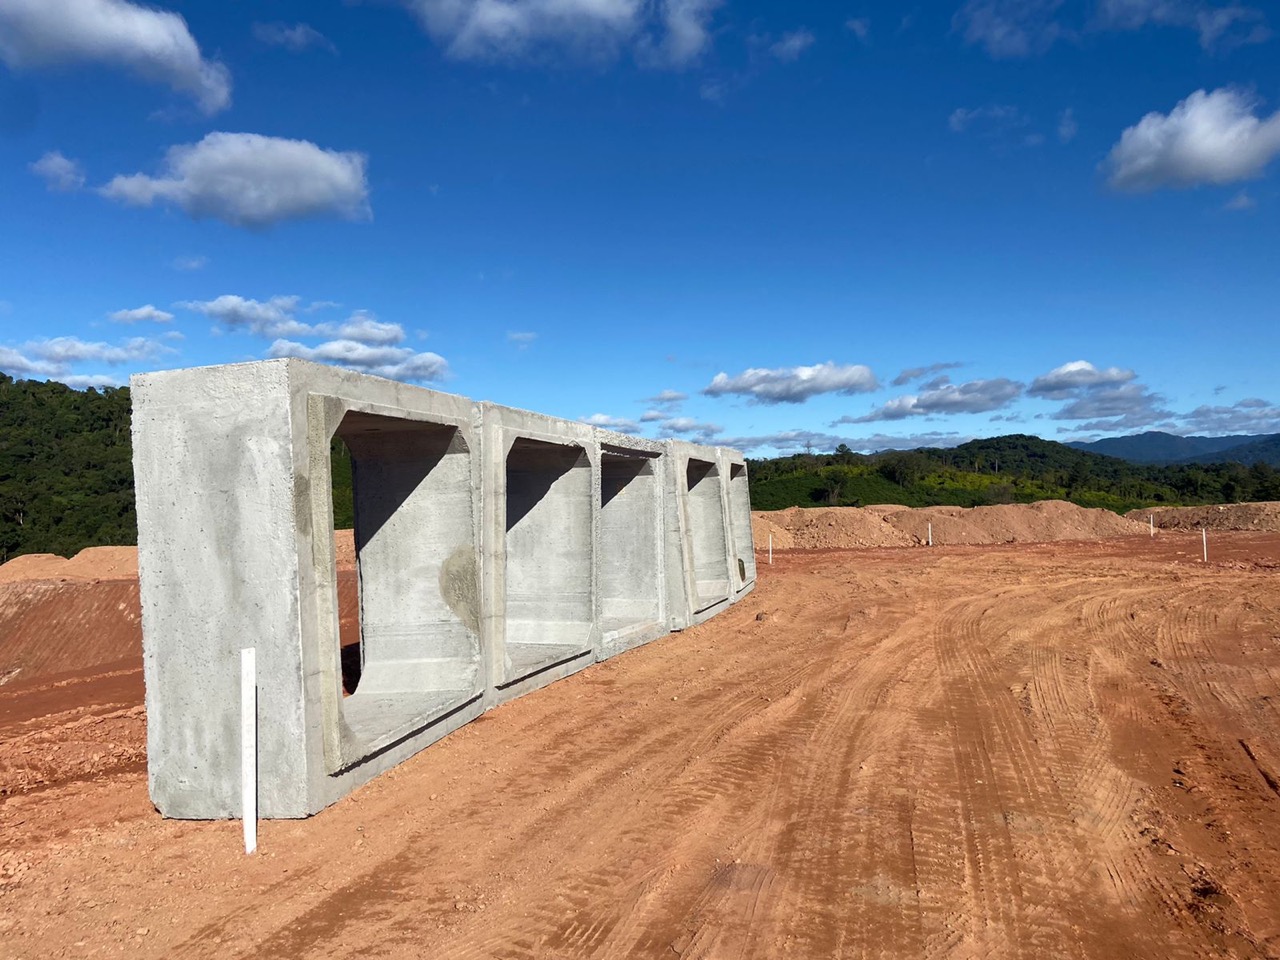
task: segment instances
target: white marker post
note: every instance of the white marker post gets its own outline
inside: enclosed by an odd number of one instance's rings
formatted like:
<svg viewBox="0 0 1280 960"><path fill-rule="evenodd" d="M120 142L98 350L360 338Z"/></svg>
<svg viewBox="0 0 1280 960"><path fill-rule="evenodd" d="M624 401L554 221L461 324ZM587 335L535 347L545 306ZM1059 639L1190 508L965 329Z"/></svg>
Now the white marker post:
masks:
<svg viewBox="0 0 1280 960"><path fill-rule="evenodd" d="M1150 536L1154 538L1154 518L1153 514L1149 516L1150 532Z"/></svg>
<svg viewBox="0 0 1280 960"><path fill-rule="evenodd" d="M928 546L933 547L932 526L931 521L928 525Z"/></svg>
<svg viewBox="0 0 1280 960"><path fill-rule="evenodd" d="M772 535L770 532L768 539L768 561L771 566L773 563L773 550Z"/></svg>
<svg viewBox="0 0 1280 960"><path fill-rule="evenodd" d="M1203 555L1203 562L1207 563L1208 559L1207 542L1207 529L1202 527Z"/></svg>
<svg viewBox="0 0 1280 960"><path fill-rule="evenodd" d="M246 648L241 650L242 776L242 814L245 854L255 853L257 845L257 756L256 743L257 725L256 648Z"/></svg>

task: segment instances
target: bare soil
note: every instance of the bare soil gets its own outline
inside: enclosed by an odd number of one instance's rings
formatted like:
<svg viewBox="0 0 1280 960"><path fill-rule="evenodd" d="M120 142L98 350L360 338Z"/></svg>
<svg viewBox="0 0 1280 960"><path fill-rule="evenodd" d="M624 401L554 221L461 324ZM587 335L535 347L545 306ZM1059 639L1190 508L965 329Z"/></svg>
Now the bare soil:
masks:
<svg viewBox="0 0 1280 960"><path fill-rule="evenodd" d="M955 957L1280 957L1280 534L1220 533L1212 562L1201 564L1198 533L1089 542L920 549L777 551L753 595L717 619L609 661L488 714L309 821L263 823L259 855L242 855L238 824L163 821L146 800L145 721L137 675L97 667L65 679L0 687L0 949L5 958L124 956L145 958L468 957Z"/></svg>
<svg viewBox="0 0 1280 960"><path fill-rule="evenodd" d="M813 549L918 546L928 543L931 524L933 545L968 545L1086 540L1147 534L1145 514L1141 523L1105 510L1083 508L1064 501L1044 501L1036 503L968 508L942 506L917 509L888 505L864 507L806 508L795 507L779 511L753 513L753 532L757 545L767 545L772 534L775 549Z"/></svg>
<svg viewBox="0 0 1280 960"><path fill-rule="evenodd" d="M1153 516L1156 529L1186 531L1203 529L1218 530L1280 531L1280 503L1273 502L1214 505L1197 507L1176 507L1132 510L1127 517L1141 523L1148 524L1148 518Z"/></svg>

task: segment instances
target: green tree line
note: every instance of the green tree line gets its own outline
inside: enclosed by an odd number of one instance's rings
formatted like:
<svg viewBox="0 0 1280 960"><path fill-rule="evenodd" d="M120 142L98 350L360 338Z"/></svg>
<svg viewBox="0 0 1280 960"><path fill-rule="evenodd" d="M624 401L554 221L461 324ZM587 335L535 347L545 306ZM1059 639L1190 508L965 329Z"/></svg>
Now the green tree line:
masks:
<svg viewBox="0 0 1280 960"><path fill-rule="evenodd" d="M802 506L889 504L974 506L1056 499L1122 512L1144 506L1280 500L1280 472L1269 464L1144 465L1082 451L1026 434L972 441L952 449L924 449L861 455L842 445L830 454L803 453L779 458L749 460L749 473L753 508L765 510Z"/></svg>
<svg viewBox="0 0 1280 960"><path fill-rule="evenodd" d="M1280 472L1266 463L1148 466L1081 451L1031 436L1016 435L969 442L956 448L859 455L842 446L830 454L807 453L749 461L752 502L755 509L884 503L918 506L945 504L966 506L1066 498L1081 505L1123 511L1141 506L1280 500ZM0 563L20 554L47 552L69 556L88 546L136 544L129 396L128 388L74 390L60 383L17 380L0 373ZM332 450L335 527L350 527L352 520L351 458L336 438Z"/></svg>

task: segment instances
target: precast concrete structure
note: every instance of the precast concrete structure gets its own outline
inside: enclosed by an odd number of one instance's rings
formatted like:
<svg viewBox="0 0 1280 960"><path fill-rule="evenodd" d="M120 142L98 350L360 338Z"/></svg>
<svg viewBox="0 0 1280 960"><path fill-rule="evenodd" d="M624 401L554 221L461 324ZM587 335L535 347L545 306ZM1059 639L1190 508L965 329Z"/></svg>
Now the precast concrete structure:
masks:
<svg viewBox="0 0 1280 960"><path fill-rule="evenodd" d="M288 359L137 375L132 380L150 792L165 817L208 819L240 816L239 650L257 648L259 815L299 818L313 814L481 713L598 661L709 618L746 594L756 581L745 463L735 451L674 441L656 442L324 366ZM352 465L360 633L358 683L344 692L329 450L335 436L345 443Z"/></svg>

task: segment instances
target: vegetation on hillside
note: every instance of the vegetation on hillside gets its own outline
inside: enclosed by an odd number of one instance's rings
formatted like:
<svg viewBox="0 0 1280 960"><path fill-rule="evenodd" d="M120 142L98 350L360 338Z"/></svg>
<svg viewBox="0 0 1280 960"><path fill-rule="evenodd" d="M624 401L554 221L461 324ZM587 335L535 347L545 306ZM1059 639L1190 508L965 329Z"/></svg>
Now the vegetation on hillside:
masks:
<svg viewBox="0 0 1280 960"><path fill-rule="evenodd" d="M136 540L130 434L130 401L127 389L75 390L55 382L17 381L0 373L0 562L20 553L47 552L68 555L88 545L133 544Z"/></svg>
<svg viewBox="0 0 1280 960"><path fill-rule="evenodd" d="M1017 435L974 441L955 448L859 455L843 447L830 454L806 454L750 461L752 502L756 510L798 506L890 504L971 506L1062 498L1087 506L1123 511L1141 506L1191 504L1280 499L1280 472L1266 463L1157 466L1137 464L1082 451L1031 436ZM0 373L0 563L20 554L46 552L69 556L88 546L136 543L130 427L130 401L128 388L77 391L56 382L17 381ZM337 439L332 450L335 525L342 529L352 523L351 458Z"/></svg>
<svg viewBox="0 0 1280 960"><path fill-rule="evenodd" d="M1064 498L1085 507L1100 507L1121 512L1150 505L1179 505L1280 499L1280 472L1266 463L1159 466L1138 464L1073 449L1065 445L1026 435L1013 435L969 442L953 449L925 449L860 456L843 446L829 454L804 453L786 457L748 461L753 508L765 510L797 506L900 504L908 506L948 505L973 506Z"/></svg>

